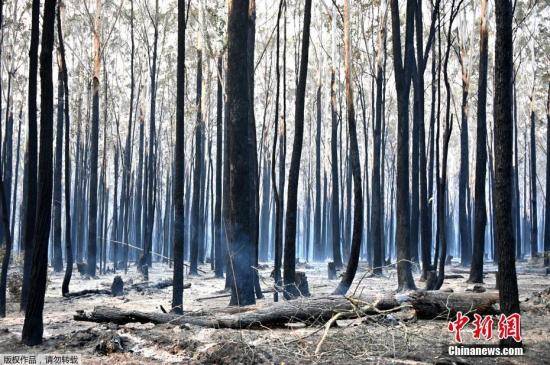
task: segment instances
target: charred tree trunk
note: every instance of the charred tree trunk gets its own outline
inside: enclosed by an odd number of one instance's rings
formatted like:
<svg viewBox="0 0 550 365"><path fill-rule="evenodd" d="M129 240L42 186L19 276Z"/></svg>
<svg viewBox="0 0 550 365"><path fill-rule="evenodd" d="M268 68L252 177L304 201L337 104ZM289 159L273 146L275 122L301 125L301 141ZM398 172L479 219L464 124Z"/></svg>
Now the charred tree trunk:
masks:
<svg viewBox="0 0 550 365"><path fill-rule="evenodd" d="M284 5L286 13L286 4L285 0L280 0L277 18L276 47L276 90L274 120L274 139L271 158L271 179L273 187L275 204L275 227L274 250L274 267L273 276L276 288L274 295L274 301L278 302L278 290L282 285L281 278L282 251L283 247L282 243L283 225L284 180L285 150L285 125L284 116L283 114L282 125L279 126L280 76L280 21ZM281 133L281 143L279 157L279 185L277 185L276 178L276 168L277 138ZM284 29L286 30L286 16ZM284 46L286 47L286 41Z"/></svg>
<svg viewBox="0 0 550 365"><path fill-rule="evenodd" d="M407 0L405 47L405 58L402 57L399 13L399 5L397 0L391 0L392 29L393 37L393 54L398 105L398 128L397 151L396 205L397 215L396 219L397 229L396 233L398 280L398 290L404 290L415 289L410 262L410 227L408 150L409 143L408 139L409 123L409 96L411 81L411 73L414 62L413 31L415 0Z"/></svg>
<svg viewBox="0 0 550 365"><path fill-rule="evenodd" d="M255 202L253 194L242 194L243 191L252 192L254 187L250 175L252 169L250 155L250 144L248 140L250 133L250 77L248 68L241 66L248 64L248 18L249 0L232 0L229 4L228 31L228 48L227 91L229 114L228 132L230 173L229 178L229 202L228 227L230 268L233 273L232 292L230 304L241 306L255 304L254 275L251 265L254 261L255 250L254 231Z"/></svg>
<svg viewBox="0 0 550 365"><path fill-rule="evenodd" d="M495 170L496 240L499 253L498 276L500 304L501 311L506 315L514 313L520 313L517 279L515 267L514 236L511 203L510 197L512 193L512 153L513 149L512 96L513 58L513 38L512 31L513 13L511 1L497 1L495 10L496 18L495 60L494 105L495 138L494 142L495 160ZM503 346L514 346L521 345L516 342L511 337L500 341Z"/></svg>
<svg viewBox="0 0 550 365"><path fill-rule="evenodd" d="M324 253L321 238L321 159L321 141L322 109L321 100L321 77L319 74L319 84L317 89L316 98L316 144L315 183L315 196L314 219L314 240L313 257L314 261L324 261Z"/></svg>
<svg viewBox="0 0 550 365"><path fill-rule="evenodd" d="M544 265L548 268L550 265L550 158L547 153L546 170L546 184L545 207L545 214L544 237ZM546 110L547 124L546 149L549 152L550 142L550 82L548 83L547 102Z"/></svg>
<svg viewBox="0 0 550 365"><path fill-rule="evenodd" d="M485 238L486 216L485 191L486 179L487 151L486 105L487 93L488 46L488 34L486 14L487 12L487 0L482 0L481 4L480 43L479 81L478 90L477 121L477 134L475 179L474 214L474 236L471 269L468 281L472 283L483 283L483 267Z"/></svg>
<svg viewBox="0 0 550 365"><path fill-rule="evenodd" d="M222 87L223 61L221 56L219 55L217 69L218 74L217 81L217 111L216 120L217 124L216 135L216 189L215 191L216 197L214 218L215 234L214 238L215 252L215 273L216 277L223 278L224 268L223 243L224 239L223 235L222 218L222 162L223 140L223 91Z"/></svg>
<svg viewBox="0 0 550 365"><path fill-rule="evenodd" d="M202 188L201 183L201 176L203 168L202 141L203 143L202 132L202 112L201 108L202 102L202 52L199 48L197 57L196 102L197 111L196 116L197 120L195 128L195 165L193 175L193 191L191 213L191 222L190 259L190 275L198 275L199 248L201 236L199 230L205 228L200 225L201 195Z"/></svg>
<svg viewBox="0 0 550 365"><path fill-rule="evenodd" d="M100 47L101 17L101 0L96 0L96 10L93 33L94 55L93 75L92 84L92 115L90 163L90 178L88 214L88 252L87 261L88 275L94 278L96 274L97 227L97 220L98 178L98 151L99 129L99 85L101 52Z"/></svg>
<svg viewBox="0 0 550 365"><path fill-rule="evenodd" d="M465 47L462 43L458 52L458 59L461 67L462 75L462 95L460 137L460 162L459 185L459 218L460 248L461 262L462 266L469 266L471 259L470 234L470 221L467 213L469 202L467 191L469 182L469 157L468 134L468 104L470 77L468 67L466 60L467 55Z"/></svg>
<svg viewBox="0 0 550 365"><path fill-rule="evenodd" d="M348 125L350 142L350 151L351 167L353 176L354 196L354 208L353 227L352 244L348 264L342 280L336 289L335 294L345 295L352 283L357 270L359 260L361 245L363 226L363 203L360 162L358 144L356 130L355 111L353 97L353 90L351 82L352 69L351 58L350 13L350 0L345 0L344 5L344 33L345 65L346 97Z"/></svg>
<svg viewBox="0 0 550 365"><path fill-rule="evenodd" d="M381 194L381 170L383 167L383 161L381 158L381 127L382 121L383 77L383 46L386 35L385 17L378 33L376 60L376 99L375 120L373 128L373 161L372 184L372 203L371 230L372 236L370 240L373 244L373 273L376 275L381 275L384 264L383 249L383 231L384 221L382 213L383 200Z"/></svg>
<svg viewBox="0 0 550 365"><path fill-rule="evenodd" d="M537 199L537 185L536 142L536 115L534 110L532 108L530 118L530 190L530 202L531 224L530 247L531 258L533 259L538 256L538 222Z"/></svg>
<svg viewBox="0 0 550 365"><path fill-rule="evenodd" d="M56 0L46 0L44 5L43 30L41 46L40 65L41 87L41 104L40 153L38 186L36 218L33 257L28 302L26 308L25 319L22 334L23 343L30 346L42 343L43 325L43 312L47 273L47 254L51 223L52 194L53 150L53 101L52 58L54 39L55 7Z"/></svg>
<svg viewBox="0 0 550 365"><path fill-rule="evenodd" d="M178 28L177 63L176 118L176 138L174 156L174 192L173 196L174 214L173 228L174 232L173 241L174 265L173 276L172 311L177 314L182 314L184 277L183 260L184 262L184 218L185 214L184 193L185 157L185 112L185 48L186 26L186 17L185 0L178 0Z"/></svg>
<svg viewBox="0 0 550 365"><path fill-rule="evenodd" d="M63 145L64 91L60 57L58 53L58 68L59 66L58 78L57 119L55 145L53 193L53 258L52 265L55 272L61 272L63 268L62 251L62 231L61 222L62 192L62 159Z"/></svg>
<svg viewBox="0 0 550 365"><path fill-rule="evenodd" d="M63 7L58 4L57 9L57 24L58 38L60 57L60 69L62 76L64 91L64 122L65 126L64 133L64 152L65 158L64 162L65 216L65 244L66 266L64 277L62 284L62 295L65 296L69 291L69 284L72 276L73 262L73 252L71 232L72 232L71 211L71 169L70 146L70 124L68 76L61 20L61 14Z"/></svg>
<svg viewBox="0 0 550 365"><path fill-rule="evenodd" d="M338 145L338 120L336 98L336 15L336 8L333 6L332 19L332 50L330 96L331 100L331 161L332 189L331 215L332 231L332 245L333 261L337 269L342 267L342 260L340 244L340 201L339 192L340 186L339 180Z"/></svg>
<svg viewBox="0 0 550 365"><path fill-rule="evenodd" d="M285 297L288 299L299 295L295 282L296 237L297 203L298 188L301 156L303 140L305 97L307 78L309 50L310 36L311 12L311 0L305 0L302 45L299 73L299 78L296 95L295 114L295 131L293 149L289 174L285 230L284 272Z"/></svg>
<svg viewBox="0 0 550 365"><path fill-rule="evenodd" d="M37 136L37 79L40 13L40 0L32 0L31 25L31 31L29 55L28 98L27 163L27 183L25 187L25 197L26 199L24 232L23 236L24 256L23 281L22 288L20 310L25 310L29 293L30 279L33 255L35 222L36 218L38 157L37 152L38 147Z"/></svg>

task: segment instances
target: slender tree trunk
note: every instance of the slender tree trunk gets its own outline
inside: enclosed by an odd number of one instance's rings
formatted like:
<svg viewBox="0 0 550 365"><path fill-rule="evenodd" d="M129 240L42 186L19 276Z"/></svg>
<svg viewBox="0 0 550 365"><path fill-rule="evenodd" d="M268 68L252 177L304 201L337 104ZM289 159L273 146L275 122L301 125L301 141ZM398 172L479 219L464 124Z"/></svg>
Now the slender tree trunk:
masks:
<svg viewBox="0 0 550 365"><path fill-rule="evenodd" d="M215 273L216 277L223 278L224 268L224 261L222 245L224 240L222 222L222 171L223 131L223 90L222 86L223 60L221 54L218 58L217 70L218 74L217 81L217 111L216 120L217 124L216 135L216 190L215 192L216 196L214 222L215 230L214 242L215 248Z"/></svg>
<svg viewBox="0 0 550 365"><path fill-rule="evenodd" d="M310 36L311 12L311 0L305 0L302 45L299 76L296 95L295 114L295 129L294 142L289 175L285 230L284 274L285 296L288 299L299 295L295 282L296 237L297 203L298 188L301 156L303 140L305 97L307 78Z"/></svg>
<svg viewBox="0 0 550 365"><path fill-rule="evenodd" d="M547 151L546 172L546 183L545 206L545 214L544 237L544 264L547 269L550 265L550 158ZM548 83L547 102L546 109L547 125L546 150L549 151L550 143L550 82Z"/></svg>
<svg viewBox="0 0 550 365"><path fill-rule="evenodd" d="M537 205L537 183L536 158L536 115L534 110L532 108L530 118L530 193L531 203L530 207L531 217L531 225L530 248L531 258L533 259L538 256L538 221L537 214L538 216Z"/></svg>
<svg viewBox="0 0 550 365"><path fill-rule="evenodd" d="M321 103L322 99L321 90L321 76L319 73L319 84L317 88L316 99L316 141L315 143L316 147L315 182L315 196L314 219L314 248L313 257L314 261L322 261L324 258L324 252L322 252L321 229L321 153L321 139L322 111L322 107Z"/></svg>
<svg viewBox="0 0 550 365"><path fill-rule="evenodd" d="M200 234L199 230L203 228L200 224L200 202L202 186L201 185L201 174L203 169L202 142L202 112L201 108L202 100L202 52L199 48L197 58L196 103L197 111L196 116L197 120L195 130L195 164L193 178L193 191L191 213L191 222L190 259L190 275L198 275L199 246Z"/></svg>
<svg viewBox="0 0 550 365"><path fill-rule="evenodd" d="M333 262L337 268L342 268L342 261L340 243L340 203L339 190L340 188L338 167L339 169L338 158L338 117L336 107L336 46L336 17L337 15L335 6L333 7L332 18L332 49L330 94L331 100L331 159L332 189L331 217L332 225L332 244Z"/></svg>
<svg viewBox="0 0 550 365"><path fill-rule="evenodd" d="M18 130L16 150L15 177L13 185L14 186L13 191L12 203L13 209L11 214L10 227L10 231L12 235L12 239L13 241L15 222L16 218L17 196L19 191L18 188L20 157L21 139L22 121L23 119L22 108L20 108L18 119L19 121L18 126ZM19 211L20 218L23 216L22 211L22 205ZM21 249L21 245L19 243L19 250ZM21 229L19 233L21 235ZM18 242L21 243L21 240Z"/></svg>
<svg viewBox="0 0 550 365"><path fill-rule="evenodd" d="M20 309L25 311L29 292L34 242L34 234L36 215L37 191L37 172L38 166L37 162L38 158L37 152L38 148L37 135L37 79L40 13L40 0L32 0L31 23L31 34L29 54L28 98L27 106L28 110L27 149L27 172L28 176L25 188L26 207L25 212L24 225L25 229L23 237L24 257L23 280L21 298Z"/></svg>
<svg viewBox="0 0 550 365"><path fill-rule="evenodd" d="M514 74L513 101L513 110L514 132L514 195L513 199L514 205L514 215L516 247L516 257L519 259L523 258L522 252L521 221L520 195L519 180L519 162L518 135L518 130L517 103L516 78L516 74Z"/></svg>
<svg viewBox="0 0 550 365"><path fill-rule="evenodd" d="M335 294L345 295L351 286L357 270L359 260L361 245L363 225L363 203L360 162L358 144L356 131L355 112L353 97L353 90L351 77L352 73L351 54L350 17L350 0L345 0L344 5L344 37L345 59L346 99L348 124L350 143L350 155L354 189L354 208L353 227L352 244L349 259L346 270L342 279L335 291Z"/></svg>
<svg viewBox="0 0 550 365"><path fill-rule="evenodd" d="M470 77L468 67L466 60L467 54L464 44L461 43L458 57L462 73L462 91L460 141L461 148L460 153L459 193L459 221L460 243L460 253L462 266L469 266L471 258L470 235L470 227L467 209L469 202L467 192L469 181L469 157L468 134L468 104Z"/></svg>
<svg viewBox="0 0 550 365"><path fill-rule="evenodd" d="M383 249L383 241L382 236L384 221L382 213L382 208L383 202L381 194L381 171L383 164L381 157L381 129L382 119L383 79L383 43L386 36L385 16L381 24L377 40L378 44L376 56L376 97L375 122L373 128L373 161L372 184L372 203L371 230L372 236L370 239L373 244L373 273L376 275L381 275L384 264Z"/></svg>
<svg viewBox="0 0 550 365"><path fill-rule="evenodd" d="M470 274L468 281L472 283L483 283L483 267L485 238L486 216L485 195L487 152L486 104L487 94L488 43L488 35L486 14L487 12L487 0L481 0L481 7L480 34L480 52L479 73L477 119L477 132L476 136L477 140L476 153L474 212L475 221L474 224L474 235L472 259Z"/></svg>
<svg viewBox="0 0 550 365"><path fill-rule="evenodd" d="M73 260L71 211L71 178L70 137L70 123L68 77L62 27L62 14L63 8L58 2L57 11L57 23L58 39L60 55L60 68L62 75L64 91L64 122L65 126L64 133L64 152L65 158L64 162L65 204L65 244L66 268L62 285L62 295L65 296L69 291L69 284L72 276Z"/></svg>
<svg viewBox="0 0 550 365"><path fill-rule="evenodd" d="M515 265L514 239L512 213L510 196L512 195L512 156L513 148L512 95L513 59L513 37L512 32L513 13L511 0L497 1L495 10L496 18L494 101L495 136L494 140L495 162L495 173L496 237L497 246L499 253L498 276L500 303L500 309L506 316L515 313L520 313L517 279ZM519 346L511 337L500 341L503 346Z"/></svg>
<svg viewBox="0 0 550 365"><path fill-rule="evenodd" d="M273 276L276 289L274 293L274 301L278 302L278 291L282 285L281 280L282 248L283 220L284 186L285 144L284 146L285 130L284 114L282 121L282 125L279 126L280 76L280 21L284 5L286 11L286 0L280 0L277 18L276 47L276 90L274 120L274 139L271 158L271 179L273 187L275 204L275 227L274 250L274 267ZM279 134L281 135L281 145L279 148L279 185L277 185L276 178L276 163L277 141ZM286 37L286 16L284 28ZM284 46L286 47L286 41Z"/></svg>
<svg viewBox="0 0 550 365"><path fill-rule="evenodd" d="M183 314L183 295L184 273L183 263L184 259L184 218L185 214L184 193L185 157L185 112L185 50L186 28L186 11L185 6L186 0L178 0L178 26L177 63L176 118L176 136L174 156L174 192L173 196L174 214L173 229L174 233L173 240L174 264L173 276L172 311L177 314Z"/></svg>
<svg viewBox="0 0 550 365"><path fill-rule="evenodd" d="M57 124L56 126L54 172L53 203L53 260L52 264L55 272L61 272L63 268L62 251L62 231L61 222L62 192L62 159L63 145L64 91L62 72L62 65L58 62L59 71L58 73ZM58 54L58 60L60 57Z"/></svg>
<svg viewBox="0 0 550 365"><path fill-rule="evenodd" d="M92 119L91 140L90 163L90 176L88 222L88 257L87 264L89 276L95 277L96 273L97 228L98 169L98 150L99 128L99 85L101 52L100 47L101 17L101 0L96 0L96 10L93 33L94 55L93 68L92 91Z"/></svg>

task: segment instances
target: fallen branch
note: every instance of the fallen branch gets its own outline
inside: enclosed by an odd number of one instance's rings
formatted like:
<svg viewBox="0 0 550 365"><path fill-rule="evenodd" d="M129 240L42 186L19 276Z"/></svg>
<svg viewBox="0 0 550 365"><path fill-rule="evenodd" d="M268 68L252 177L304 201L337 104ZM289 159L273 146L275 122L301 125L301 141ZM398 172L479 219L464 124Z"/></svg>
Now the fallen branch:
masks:
<svg viewBox="0 0 550 365"><path fill-rule="evenodd" d="M149 289L164 289L173 285L171 278L167 280L162 280L156 283L147 282L143 282L130 285L124 289L126 291L135 290L139 292ZM84 297L94 295L112 295L112 291L109 289L88 289L80 291L67 293L64 298L73 298ZM183 289L188 289L191 287L191 283L184 283Z"/></svg>
<svg viewBox="0 0 550 365"><path fill-rule="evenodd" d="M86 296L95 295L111 295L111 290L107 289L87 289L85 290L79 291L66 293L65 296L67 298L73 298Z"/></svg>
<svg viewBox="0 0 550 365"><path fill-rule="evenodd" d="M201 316L178 315L167 313L152 313L136 311L125 311L117 308L105 307L97 307L91 312L78 311L74 318L78 321L87 321L103 323L108 322L123 324L135 322L160 324L165 323L171 323L177 325L190 324L208 328L255 329L283 327L290 322L302 322L311 325L325 323L338 313L342 313L339 318L355 318L372 314L379 314L383 311L395 309L406 304L414 309L418 318L423 319L449 318L455 315L457 311L483 314L495 313L494 303L498 302L498 293L448 293L436 291L420 291L403 294L376 296L365 296L357 298L348 298L340 296L334 296L311 298L302 298L290 301L279 302L267 307L236 315L210 316Z"/></svg>
<svg viewBox="0 0 550 365"><path fill-rule="evenodd" d="M195 301L200 302L215 299L232 297L230 293L227 294L223 294L217 295L212 296L202 297L195 299ZM263 290L262 293L263 294L273 293L275 291L272 289L266 289L268 290Z"/></svg>

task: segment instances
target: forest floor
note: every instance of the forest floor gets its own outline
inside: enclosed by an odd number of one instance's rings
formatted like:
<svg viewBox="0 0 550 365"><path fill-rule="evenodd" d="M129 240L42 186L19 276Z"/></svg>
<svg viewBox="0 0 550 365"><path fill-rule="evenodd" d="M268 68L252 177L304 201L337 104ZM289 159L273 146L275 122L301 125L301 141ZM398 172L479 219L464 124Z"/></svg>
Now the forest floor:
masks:
<svg viewBox="0 0 550 365"><path fill-rule="evenodd" d="M81 354L83 364L190 363L236 364L270 363L303 364L315 363L328 364L368 363L391 364L432 363L445 364L492 363L529 364L550 363L550 276L543 275L542 270L524 261L518 265L518 278L523 311L521 324L526 353L520 357L452 357L447 354L448 346L453 344L453 334L448 331L448 322L444 320L422 320L402 321L391 315L382 315L361 319L337 321L337 326L331 328L317 355L315 350L323 335L324 326L308 327L296 325L278 329L252 330L211 329L191 325L179 326L130 323L125 325L105 324L74 321L73 316L77 310L89 311L100 305L149 312L161 312L161 307L170 309L172 287L141 292L130 291L123 297L96 295L72 299L61 298L61 284L64 274L50 272L44 311L44 344L31 348L20 343L24 314L18 311L19 305L8 296L8 316L0 321L0 353L28 353ZM191 311L228 312L229 297L204 300L200 298L223 295L224 280L215 278L207 264L201 268L207 273L185 279L193 285L184 292L184 310ZM305 265L300 263L298 269L306 272L312 296L329 295L337 285L338 280L327 280L326 264ZM397 280L395 269L385 270L383 277L364 277L357 290L365 293L389 293L396 289ZM75 272L71 284L71 291L86 289L109 289L115 274L108 274L96 279L88 279ZM458 294L473 286L466 283L468 270L453 264L447 267L447 274L462 274L463 278L446 279L442 289L451 289ZM155 263L149 273L151 282L171 278L171 269L165 264ZM495 291L495 266L486 263L485 289ZM133 266L127 275L121 274L125 284L143 281ZM264 289L271 285L270 268L260 270ZM273 302L273 294L269 293L255 305L264 308ZM351 291L368 270L366 264L362 263ZM463 343L481 343L472 338L472 330L468 329ZM419 280L419 273L414 273L418 288L425 286ZM533 295L545 290L542 296Z"/></svg>

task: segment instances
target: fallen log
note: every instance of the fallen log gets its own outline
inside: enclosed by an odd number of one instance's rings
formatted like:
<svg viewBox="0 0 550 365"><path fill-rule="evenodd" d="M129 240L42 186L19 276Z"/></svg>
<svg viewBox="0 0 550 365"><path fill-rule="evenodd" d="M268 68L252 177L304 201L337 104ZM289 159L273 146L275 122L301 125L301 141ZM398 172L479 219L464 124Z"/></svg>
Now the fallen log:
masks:
<svg viewBox="0 0 550 365"><path fill-rule="evenodd" d="M73 298L86 296L95 295L111 295L111 290L107 289L87 289L79 291L66 293L64 296L66 298Z"/></svg>
<svg viewBox="0 0 550 365"><path fill-rule="evenodd" d="M126 291L135 290L139 292L142 292L148 289L163 289L173 285L172 279L162 280L156 283L147 282L143 282L130 285L123 290ZM88 289L80 291L67 293L64 298L73 298L84 297L94 295L113 295L112 290L106 289ZM191 283L184 283L183 289L188 289L191 287Z"/></svg>
<svg viewBox="0 0 550 365"><path fill-rule="evenodd" d="M291 322L302 322L310 325L317 324L323 324L338 313L342 313L339 318L354 318L370 315L375 315L388 310L413 307L419 319L428 319L451 318L459 311L469 314L477 313L482 314L497 313L492 305L498 301L498 293L448 293L437 291L418 291L402 294L378 296L362 296L357 298L336 296L305 298L275 303L267 307L236 315L213 316L203 317L165 313L155 313L136 311L126 311L116 308L102 306L94 308L93 312L78 311L74 318L78 321L87 321L103 323L110 322L122 325L133 322L158 324L169 323L176 325L190 324L208 328L255 329L282 327Z"/></svg>

